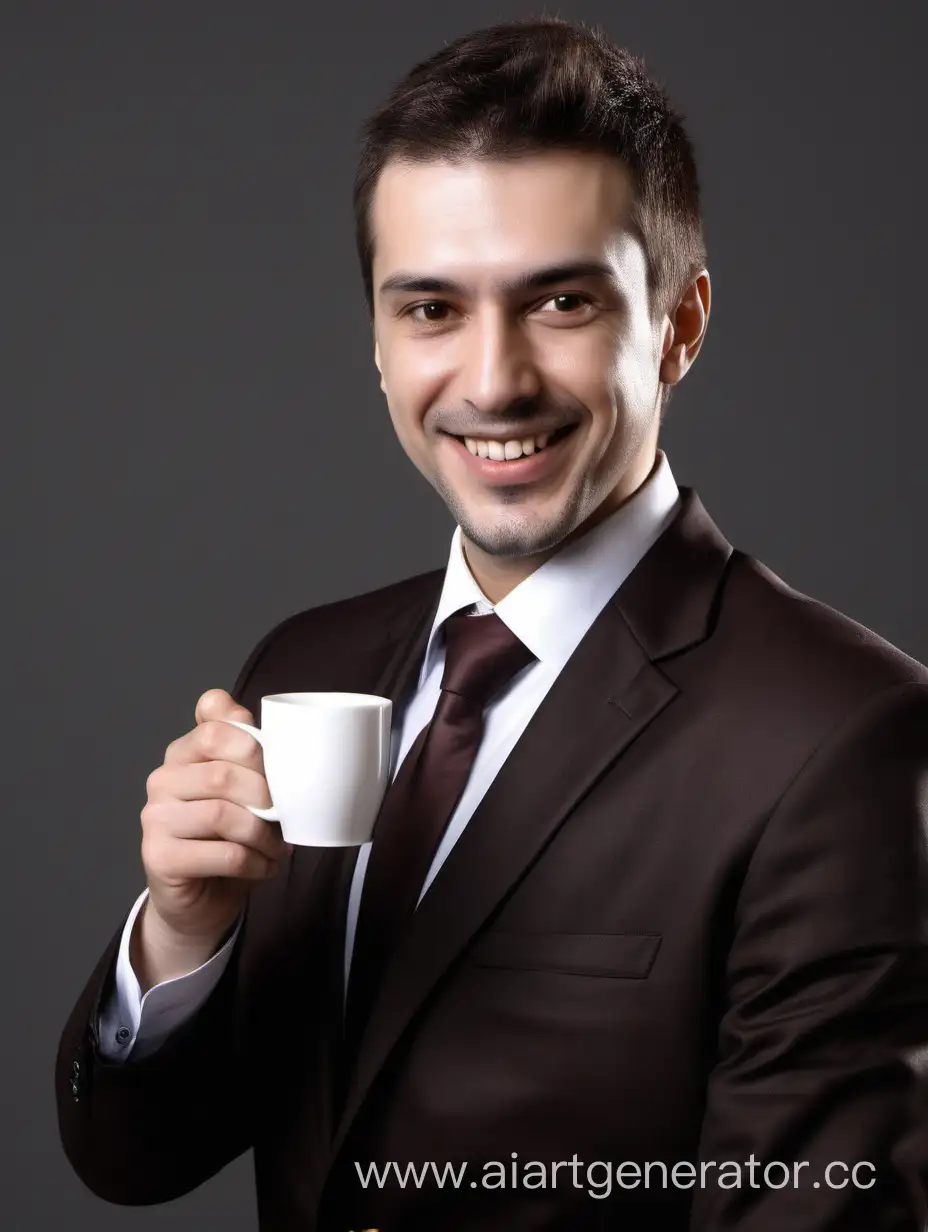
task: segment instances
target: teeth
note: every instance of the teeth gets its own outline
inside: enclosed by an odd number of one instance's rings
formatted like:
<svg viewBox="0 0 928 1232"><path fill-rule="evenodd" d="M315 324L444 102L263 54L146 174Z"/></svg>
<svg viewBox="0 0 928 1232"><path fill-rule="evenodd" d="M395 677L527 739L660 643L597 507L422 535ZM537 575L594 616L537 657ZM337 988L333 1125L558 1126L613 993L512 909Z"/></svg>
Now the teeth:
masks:
<svg viewBox="0 0 928 1232"><path fill-rule="evenodd" d="M534 437L526 438L521 440L515 439L503 442L481 440L474 438L465 438L465 445L472 455L499 461L516 459L524 455L529 456L535 452L544 448L547 444L551 434L544 433Z"/></svg>

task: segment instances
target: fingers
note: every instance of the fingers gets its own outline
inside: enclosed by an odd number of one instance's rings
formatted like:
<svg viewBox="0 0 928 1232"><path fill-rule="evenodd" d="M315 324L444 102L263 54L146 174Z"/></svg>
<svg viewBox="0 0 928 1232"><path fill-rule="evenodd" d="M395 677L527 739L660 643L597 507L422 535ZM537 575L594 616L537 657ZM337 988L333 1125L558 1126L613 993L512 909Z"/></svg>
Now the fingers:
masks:
<svg viewBox="0 0 928 1232"><path fill-rule="evenodd" d="M165 763L172 762L188 763L208 761L229 761L263 772L263 754L260 744L253 736L220 720L205 720L193 729L170 743L165 752Z"/></svg>
<svg viewBox="0 0 928 1232"><path fill-rule="evenodd" d="M280 860L291 849L283 838L279 826L257 817L240 805L217 799L190 801L164 798L149 801L142 810L141 817L144 834L143 843L178 842L185 846L189 843L194 859L201 840L208 841L220 847L230 844L243 846L267 859ZM184 865L184 877L212 876L197 863L193 866Z"/></svg>
<svg viewBox="0 0 928 1232"><path fill-rule="evenodd" d="M277 862L255 849L233 842L217 840L177 839L161 833L142 840L142 856L146 869L157 870L157 877L164 882L176 881L181 882L222 877L264 880L277 870Z"/></svg>
<svg viewBox="0 0 928 1232"><path fill-rule="evenodd" d="M207 760L186 762L178 759L164 763L150 774L146 784L149 802L171 797L184 801L213 799L226 801L237 805L267 808L272 804L266 779L261 771L232 761Z"/></svg>
<svg viewBox="0 0 928 1232"><path fill-rule="evenodd" d="M191 762L217 760L233 761L263 772L263 756L260 744L250 734L221 721L229 719L254 725L254 717L245 707L238 705L227 691L217 688L205 691L198 700L195 709L196 727L170 743L165 752L164 762Z"/></svg>
<svg viewBox="0 0 928 1232"><path fill-rule="evenodd" d="M232 719L245 722L254 725L254 718L250 712L236 702L227 691L219 688L206 690L199 698L194 711L197 725L208 721L222 719Z"/></svg>

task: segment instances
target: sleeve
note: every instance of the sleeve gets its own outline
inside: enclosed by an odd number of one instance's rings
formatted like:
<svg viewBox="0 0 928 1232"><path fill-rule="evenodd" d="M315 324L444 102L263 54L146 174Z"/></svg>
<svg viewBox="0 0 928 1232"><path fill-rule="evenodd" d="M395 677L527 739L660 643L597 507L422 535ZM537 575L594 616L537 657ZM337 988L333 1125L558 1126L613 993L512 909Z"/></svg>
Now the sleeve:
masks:
<svg viewBox="0 0 928 1232"><path fill-rule="evenodd" d="M97 1026L97 1038L101 1055L109 1062L139 1061L154 1052L205 1003L225 969L233 946L241 930L241 919L223 945L202 965L190 973L152 986L143 996L129 957L129 941L137 917L148 896L147 888L137 899L123 929L116 964L113 990L101 1010Z"/></svg>
<svg viewBox="0 0 928 1232"><path fill-rule="evenodd" d="M928 821L928 687L914 683L890 687L847 719L812 753L777 804L752 855L735 909L734 936L724 974L724 1003L699 1152L708 1180L694 1191L691 1232L920 1232L925 1221L910 1173L918 1170L918 1159L901 1168L899 1147L913 1130L915 1078L909 1057L928 1042L928 947L926 943L926 825Z"/></svg>
<svg viewBox="0 0 928 1232"><path fill-rule="evenodd" d="M242 952L248 947L249 913L246 906L237 943L230 945L221 974L218 963L209 976L219 975L208 995L165 1035L163 1019L152 1022L159 1045L128 1064L110 1059L99 1032L110 1024L110 1007L120 1002L116 976L128 915L111 939L74 1004L58 1043L54 1075L59 1132L64 1152L76 1174L93 1193L107 1201L125 1205L145 1205L169 1201L192 1191L252 1146L251 1112L238 1080L241 1068L239 972ZM231 691L233 698L253 712L259 701L260 683L255 677L266 649L286 620L266 634L250 653Z"/></svg>

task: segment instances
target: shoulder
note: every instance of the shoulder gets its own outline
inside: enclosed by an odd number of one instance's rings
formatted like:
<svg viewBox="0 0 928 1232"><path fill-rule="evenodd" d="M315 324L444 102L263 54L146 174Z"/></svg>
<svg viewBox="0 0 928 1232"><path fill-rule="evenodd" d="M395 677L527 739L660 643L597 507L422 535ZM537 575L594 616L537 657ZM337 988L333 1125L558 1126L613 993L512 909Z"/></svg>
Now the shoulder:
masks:
<svg viewBox="0 0 928 1232"><path fill-rule="evenodd" d="M408 620L415 617L430 600L438 598L444 571L439 569L419 574L373 590L306 609L287 617L270 630L268 638L293 636L301 639L306 633L335 628L351 633L365 632L377 638L402 630Z"/></svg>
<svg viewBox="0 0 928 1232"><path fill-rule="evenodd" d="M821 601L794 588L760 561L735 549L732 557L713 636L715 665L743 713L749 712L775 731L802 731L806 739L816 740L887 695L913 690L928 695L928 668L865 625Z"/></svg>
<svg viewBox="0 0 928 1232"><path fill-rule="evenodd" d="M928 668L865 625L816 598L795 589L760 561L735 549L728 588L729 610L746 642L752 643L752 650L773 656L779 667L793 667L802 678L811 673L811 684L824 685L828 680L852 689L867 690L900 683L928 683Z"/></svg>
<svg viewBox="0 0 928 1232"><path fill-rule="evenodd" d="M674 741L692 782L698 783L704 807L712 811L718 836L724 834L746 858L775 816L771 852L791 827L801 848L803 835L844 860L851 834L870 845L892 831L898 849L912 850L913 834L925 821L922 784L928 769L928 668L860 622L793 587L758 560L735 549L719 591L709 637L677 657L657 665L677 684L680 705Z"/></svg>
<svg viewBox="0 0 928 1232"><path fill-rule="evenodd" d="M421 617L430 603L437 602L444 574L443 568L416 575L367 592L312 607L289 615L270 628L254 647L241 669L232 695L236 694L260 661L269 656L287 661L294 652L305 654L308 648L336 643L343 646L374 647L395 639L408 629L411 622Z"/></svg>

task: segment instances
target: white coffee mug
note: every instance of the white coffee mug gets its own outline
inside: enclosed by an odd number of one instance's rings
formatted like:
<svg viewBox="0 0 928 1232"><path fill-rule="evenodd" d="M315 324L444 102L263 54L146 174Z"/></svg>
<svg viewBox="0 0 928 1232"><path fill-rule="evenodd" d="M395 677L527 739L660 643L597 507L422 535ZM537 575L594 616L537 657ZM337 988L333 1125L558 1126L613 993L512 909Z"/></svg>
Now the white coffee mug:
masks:
<svg viewBox="0 0 928 1232"><path fill-rule="evenodd" d="M280 823L283 839L295 845L321 847L357 846L369 842L389 778L392 700L374 695L340 692L292 692L261 697L261 729L240 721L222 720L249 733L262 745L265 775L273 803L269 809L247 806L259 818Z"/></svg>

